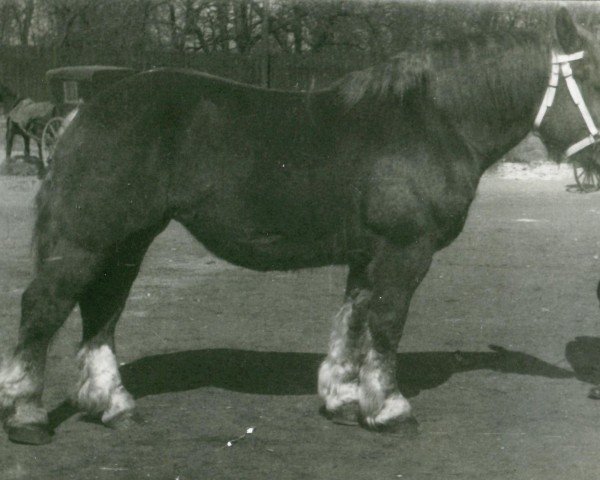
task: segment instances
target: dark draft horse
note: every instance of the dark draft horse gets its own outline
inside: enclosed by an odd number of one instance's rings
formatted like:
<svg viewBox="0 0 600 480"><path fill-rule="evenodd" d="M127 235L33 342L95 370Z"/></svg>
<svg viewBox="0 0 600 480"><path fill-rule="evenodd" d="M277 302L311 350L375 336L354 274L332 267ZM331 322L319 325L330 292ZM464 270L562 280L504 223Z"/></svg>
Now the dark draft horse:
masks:
<svg viewBox="0 0 600 480"><path fill-rule="evenodd" d="M11 157L15 137L18 136L22 137L24 148L24 158L26 162L31 163L37 167L39 179L43 177L45 170L41 140L45 122L55 115L53 110L51 116L45 116L42 118L32 118L29 124L29 128L25 129L10 116L11 111L22 102L29 100L20 97L4 84L0 83L0 102L3 106L4 113L6 116L5 161L9 161ZM35 141L38 149L38 157L34 158L30 156L30 142L32 138Z"/></svg>
<svg viewBox="0 0 600 480"><path fill-rule="evenodd" d="M326 413L334 422L359 423L371 429L402 427L411 417L411 407L399 390L396 378L396 353L412 295L427 272L435 252L450 244L461 232L482 173L530 132L547 89L554 58L563 58L558 67L573 67L575 82L593 115L600 119L600 54L590 34L576 26L565 9L556 14L556 39L530 34L473 37L401 54L385 64L350 74L326 89L307 94L265 90L186 70L154 70L124 79L84 106L58 142L53 167L38 192L35 231L36 273L22 297L22 316L17 347L0 369L0 399L10 440L36 444L50 441L47 413L41 402L46 354L51 339L77 303L84 323L80 354L81 374L75 398L79 407L111 426L128 420L135 403L122 384L114 351L114 330L148 246L172 219L181 223L214 254L235 264L257 270L289 270L335 264L349 265L345 302L334 322L328 354L319 371L318 390ZM562 77L552 107L547 110L538 132L551 152L561 152L591 134ZM589 147L576 155L591 155Z"/></svg>

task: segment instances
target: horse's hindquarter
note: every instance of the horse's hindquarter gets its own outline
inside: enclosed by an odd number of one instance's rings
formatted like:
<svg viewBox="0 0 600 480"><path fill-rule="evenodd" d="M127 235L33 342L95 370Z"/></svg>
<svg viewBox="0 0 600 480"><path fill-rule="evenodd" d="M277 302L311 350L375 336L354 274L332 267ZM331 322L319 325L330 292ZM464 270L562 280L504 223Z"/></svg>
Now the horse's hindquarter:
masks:
<svg viewBox="0 0 600 480"><path fill-rule="evenodd" d="M92 101L80 107L78 114L60 138L53 155L53 166L50 176L45 180L41 194L47 196L45 204L52 205L54 221L65 235L87 248L97 250L105 248L139 230L165 221L168 216L168 190L174 162L176 158L175 137L185 119L175 102L170 101L172 94L159 80L149 76L140 75L132 77L104 91Z"/></svg>

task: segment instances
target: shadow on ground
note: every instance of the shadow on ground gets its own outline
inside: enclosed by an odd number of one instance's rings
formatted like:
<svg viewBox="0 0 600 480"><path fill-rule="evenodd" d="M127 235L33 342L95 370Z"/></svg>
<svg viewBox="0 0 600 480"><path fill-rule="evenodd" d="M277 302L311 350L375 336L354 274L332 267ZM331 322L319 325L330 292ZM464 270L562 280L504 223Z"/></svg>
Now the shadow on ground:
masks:
<svg viewBox="0 0 600 480"><path fill-rule="evenodd" d="M165 393L190 390L210 386L246 393L269 395L311 395L316 393L317 372L324 355L311 353L264 352L228 349L209 349L170 353L144 357L122 367L121 372L124 385L135 398ZM423 390L434 388L446 382L454 373L484 369L502 372L557 378L569 378L574 376L573 372L550 364L528 354L492 345L489 352L423 352L398 354L398 379L402 392L409 397L413 397ZM68 402L64 402L50 413L50 423L53 429L77 412ZM600 357L600 339L597 352Z"/></svg>

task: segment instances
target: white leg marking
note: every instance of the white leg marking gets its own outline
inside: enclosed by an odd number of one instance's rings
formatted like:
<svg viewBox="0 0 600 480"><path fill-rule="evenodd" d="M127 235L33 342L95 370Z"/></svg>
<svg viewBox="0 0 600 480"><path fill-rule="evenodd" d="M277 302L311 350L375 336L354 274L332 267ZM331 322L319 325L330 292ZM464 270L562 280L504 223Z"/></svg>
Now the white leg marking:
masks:
<svg viewBox="0 0 600 480"><path fill-rule="evenodd" d="M131 412L135 406L134 400L130 393L121 385L111 392L110 407L102 415L101 419L103 423L107 423L126 412Z"/></svg>
<svg viewBox="0 0 600 480"><path fill-rule="evenodd" d="M342 365L336 365L327 358L322 364L319 371L319 382L318 391L320 396L323 400L328 411L333 411L341 407L346 404L358 401L358 388L357 369L350 364Z"/></svg>
<svg viewBox="0 0 600 480"><path fill-rule="evenodd" d="M116 357L108 345L92 348L84 347L78 355L81 363L81 374L77 396L77 404L84 410L90 413L97 414L102 413L102 420L104 424L119 415L134 408L134 400L122 385Z"/></svg>
<svg viewBox="0 0 600 480"><path fill-rule="evenodd" d="M13 357L8 360L4 360L0 367L0 408L4 409L8 409L12 408L17 400L21 398L30 397L36 394L39 390L30 375L26 370L24 362L18 358Z"/></svg>
<svg viewBox="0 0 600 480"><path fill-rule="evenodd" d="M22 401L17 400L15 404L14 412L5 419L5 427L17 427L25 425L37 424L39 425L48 424L48 416L46 410L42 407L41 402Z"/></svg>
<svg viewBox="0 0 600 480"><path fill-rule="evenodd" d="M333 411L347 404L358 401L358 379L360 352L360 333L350 331L350 323L352 319L352 305L349 301L341 309L334 319L334 325L331 336L328 355L320 367L318 381L318 391L328 411Z"/></svg>
<svg viewBox="0 0 600 480"><path fill-rule="evenodd" d="M368 353L360 373L359 402L364 421L372 428L380 427L403 420L411 416L411 405L397 390L394 379L388 378L387 374L382 368L382 357L372 350Z"/></svg>

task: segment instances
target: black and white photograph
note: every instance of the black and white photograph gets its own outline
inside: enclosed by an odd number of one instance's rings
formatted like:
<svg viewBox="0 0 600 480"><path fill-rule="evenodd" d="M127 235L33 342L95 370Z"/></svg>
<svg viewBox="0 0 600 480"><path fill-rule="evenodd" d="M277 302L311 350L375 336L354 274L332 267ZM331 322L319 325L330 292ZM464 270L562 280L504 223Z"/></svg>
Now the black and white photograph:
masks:
<svg viewBox="0 0 600 480"><path fill-rule="evenodd" d="M497 0L0 0L0 425L0 480L482 480L591 480L600 472L600 9L600 1Z"/></svg>

